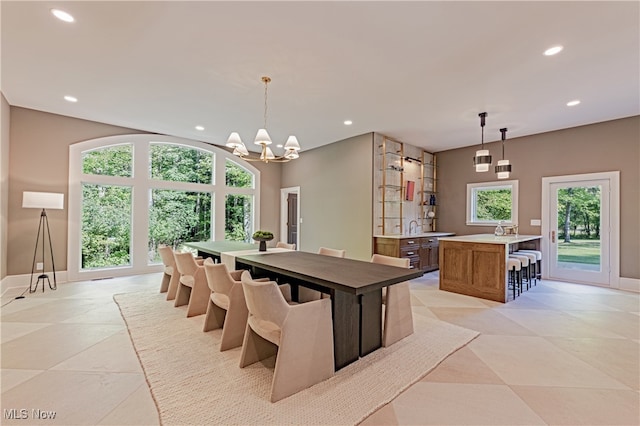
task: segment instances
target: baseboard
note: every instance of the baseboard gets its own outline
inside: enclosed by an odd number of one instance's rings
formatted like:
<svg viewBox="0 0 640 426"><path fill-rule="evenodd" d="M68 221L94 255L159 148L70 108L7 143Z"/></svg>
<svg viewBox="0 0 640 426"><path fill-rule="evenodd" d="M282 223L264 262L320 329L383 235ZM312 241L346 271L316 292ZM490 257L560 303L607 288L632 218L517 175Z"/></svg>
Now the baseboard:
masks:
<svg viewBox="0 0 640 426"><path fill-rule="evenodd" d="M640 279L639 279L620 277L619 280L619 284L618 288L621 290L629 291L633 292L640 293Z"/></svg>
<svg viewBox="0 0 640 426"><path fill-rule="evenodd" d="M29 288L31 278L31 274L22 274L20 275L16 275L6 276L0 283L0 294L3 295L7 292L11 291L12 292L21 291ZM68 278L67 271L56 271L56 283L59 284L67 282ZM49 277L52 281L52 276L49 271ZM42 284L41 282L39 288L41 288Z"/></svg>

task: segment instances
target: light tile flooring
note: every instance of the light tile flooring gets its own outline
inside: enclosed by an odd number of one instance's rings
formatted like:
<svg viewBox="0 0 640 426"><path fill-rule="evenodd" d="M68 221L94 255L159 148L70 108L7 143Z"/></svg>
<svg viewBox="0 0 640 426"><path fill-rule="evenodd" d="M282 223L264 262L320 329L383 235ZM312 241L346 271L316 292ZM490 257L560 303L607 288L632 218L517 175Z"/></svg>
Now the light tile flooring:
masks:
<svg viewBox="0 0 640 426"><path fill-rule="evenodd" d="M515 300L505 304L439 291L437 272L412 281L414 312L479 331L481 335L448 358L420 381L364 421L362 425L545 425L640 425L640 295L584 285L544 281ZM59 284L58 290L33 293L20 300L13 300L14 294L3 294L1 314L1 424L26 424L158 425L158 415L119 311L112 298L113 294L159 288L160 275L154 274L89 282ZM45 419L54 411L55 418Z"/></svg>

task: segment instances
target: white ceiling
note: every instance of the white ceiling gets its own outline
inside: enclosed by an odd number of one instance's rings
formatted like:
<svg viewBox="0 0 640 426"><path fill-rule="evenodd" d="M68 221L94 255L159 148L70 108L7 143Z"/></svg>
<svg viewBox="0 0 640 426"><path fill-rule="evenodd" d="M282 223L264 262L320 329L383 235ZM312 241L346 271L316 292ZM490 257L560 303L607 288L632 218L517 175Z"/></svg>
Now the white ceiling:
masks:
<svg viewBox="0 0 640 426"><path fill-rule="evenodd" d="M501 127L509 127L508 139L640 114L640 2L81 2L57 2L1 1L1 90L11 105L224 145L230 132L237 130L250 149L256 131L263 124L264 87L260 76L270 75L267 127L274 142L284 142L289 134L295 134L304 150L373 131L434 151L480 144L479 112L488 111L485 141L499 140ZM76 23L63 23L49 13L54 6L74 15ZM543 57L543 50L560 43L565 49L554 57ZM64 94L79 98L77 104L63 101ZM580 106L566 107L567 101L581 99ZM205 126L205 131L194 130L195 125ZM342 123L353 119L351 127Z"/></svg>

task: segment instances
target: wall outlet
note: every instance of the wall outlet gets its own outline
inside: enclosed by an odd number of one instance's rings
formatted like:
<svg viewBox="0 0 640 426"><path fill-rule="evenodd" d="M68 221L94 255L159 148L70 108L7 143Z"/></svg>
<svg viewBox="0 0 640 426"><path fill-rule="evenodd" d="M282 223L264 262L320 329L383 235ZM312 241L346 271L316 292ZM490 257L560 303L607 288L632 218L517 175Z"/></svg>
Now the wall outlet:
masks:
<svg viewBox="0 0 640 426"><path fill-rule="evenodd" d="M531 219L530 224L532 226L541 226L541 220L539 219Z"/></svg>
<svg viewBox="0 0 640 426"><path fill-rule="evenodd" d="M42 271L44 267L43 262L37 262L36 265L36 270L38 271Z"/></svg>

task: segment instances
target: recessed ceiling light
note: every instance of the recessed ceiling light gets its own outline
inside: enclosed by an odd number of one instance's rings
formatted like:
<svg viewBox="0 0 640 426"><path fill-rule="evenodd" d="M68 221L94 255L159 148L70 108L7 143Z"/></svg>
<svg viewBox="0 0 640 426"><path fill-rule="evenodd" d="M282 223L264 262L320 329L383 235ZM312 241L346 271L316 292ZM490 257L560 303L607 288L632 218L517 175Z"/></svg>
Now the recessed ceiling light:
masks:
<svg viewBox="0 0 640 426"><path fill-rule="evenodd" d="M558 45L547 49L546 51L545 49L544 55L549 56L555 55L556 54L563 50L563 46Z"/></svg>
<svg viewBox="0 0 640 426"><path fill-rule="evenodd" d="M353 122L350 120L345 120L344 123L344 125L352 125Z"/></svg>
<svg viewBox="0 0 640 426"><path fill-rule="evenodd" d="M277 146L276 144L277 148L281 148L284 146L281 144L277 144Z"/></svg>
<svg viewBox="0 0 640 426"><path fill-rule="evenodd" d="M74 103L78 101L78 99L77 98L72 96L67 95L63 97L65 98L64 99L69 102L74 102Z"/></svg>
<svg viewBox="0 0 640 426"><path fill-rule="evenodd" d="M569 101L566 105L572 107L570 106L575 106L581 103L581 101L579 100L571 100L573 101Z"/></svg>
<svg viewBox="0 0 640 426"><path fill-rule="evenodd" d="M73 22L75 21L74 17L70 14L62 10L58 9L51 9L51 13L57 18L65 22Z"/></svg>
<svg viewBox="0 0 640 426"><path fill-rule="evenodd" d="M206 129L202 126L200 125L196 125L198 126L195 126L195 129L199 131L202 131Z"/></svg>

